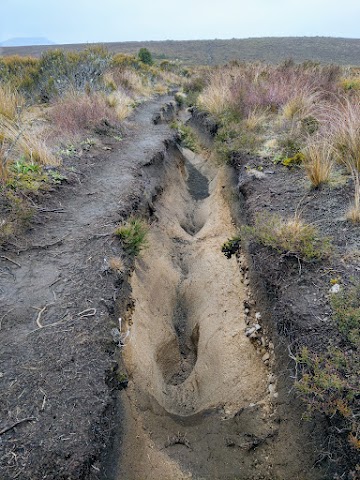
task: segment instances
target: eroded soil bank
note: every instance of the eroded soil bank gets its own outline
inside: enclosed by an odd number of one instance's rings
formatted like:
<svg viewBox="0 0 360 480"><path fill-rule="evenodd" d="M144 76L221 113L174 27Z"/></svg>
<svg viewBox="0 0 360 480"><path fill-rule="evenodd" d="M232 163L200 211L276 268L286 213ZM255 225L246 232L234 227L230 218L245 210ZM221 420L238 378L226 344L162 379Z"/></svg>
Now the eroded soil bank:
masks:
<svg viewBox="0 0 360 480"><path fill-rule="evenodd" d="M216 166L204 156L173 149L167 162L163 193L156 203L156 218L152 223L148 249L137 262L131 281L134 310L123 327L127 337L123 355L129 378L128 388L120 393L119 401L125 414L122 432L117 441L113 461L118 456L111 478L131 480L146 479L152 480L201 479L267 479L326 479L314 466L313 444L310 431L301 424L297 404L291 405L285 388L278 389L279 379L274 367L276 362L273 344L261 319L266 312L260 311L249 281L245 255L227 260L221 252L221 245L236 233L230 206L236 201L235 187L230 169Z"/></svg>
<svg viewBox="0 0 360 480"><path fill-rule="evenodd" d="M321 262L304 262L257 243L243 239L243 251L246 257L250 282L256 294L257 303L263 314L263 320L272 338L276 351L275 365L278 381L277 386L279 394L278 411L281 416L288 411L313 445L317 467L323 468L323 479L353 479L358 477L359 452L350 446L348 432L337 415L325 416L318 414L306 421L301 417L307 406L297 400L294 384L295 380L300 378L300 370L294 361L294 355L304 347L320 357L330 347L347 348L332 316L330 288L335 279L341 283L341 289L346 290L359 281L360 265L358 251L359 247L358 226L346 221L346 213L353 196L352 182L341 177L319 189L311 189L303 170L299 168L289 169L273 162L271 157L260 158L238 151L232 158L238 201L236 216L240 225L253 225L257 215L270 216L274 214L286 217L299 213L304 221L317 227L321 236L330 237L333 248L330 258ZM211 150L218 126L205 114L195 110L190 121L191 126L195 129L204 144Z"/></svg>

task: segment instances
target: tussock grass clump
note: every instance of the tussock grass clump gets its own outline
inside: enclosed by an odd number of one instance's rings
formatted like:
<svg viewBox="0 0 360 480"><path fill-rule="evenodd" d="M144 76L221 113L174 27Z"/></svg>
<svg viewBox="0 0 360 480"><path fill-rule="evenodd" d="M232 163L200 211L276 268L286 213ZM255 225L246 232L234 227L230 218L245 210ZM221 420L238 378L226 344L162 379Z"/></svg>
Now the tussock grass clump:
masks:
<svg viewBox="0 0 360 480"><path fill-rule="evenodd" d="M283 105L282 110L282 116L286 119L292 121L300 121L305 119L309 117L314 117L317 113L319 108L319 104L321 97L320 93L309 89L304 88L293 96Z"/></svg>
<svg viewBox="0 0 360 480"><path fill-rule="evenodd" d="M129 68L123 68L117 69L115 68L107 74L108 83L110 81L109 78L112 79L113 83L116 87L116 89L125 90L126 94L135 97L139 97L145 99L151 97L152 93L151 76L140 71L133 70Z"/></svg>
<svg viewBox="0 0 360 480"><path fill-rule="evenodd" d="M14 120L15 118L19 116L21 109L25 103L24 98L15 90L8 85L3 85L5 86L0 85L0 114L10 120Z"/></svg>
<svg viewBox="0 0 360 480"><path fill-rule="evenodd" d="M329 182L334 166L334 157L332 145L325 139L322 139L310 142L303 150L304 157L303 162L305 171L313 187L317 188L323 184Z"/></svg>
<svg viewBox="0 0 360 480"><path fill-rule="evenodd" d="M333 145L335 156L339 163L345 166L351 175L354 183L354 202L348 211L347 218L356 223L360 220L360 128L360 105L358 101L353 101L350 97L340 98L340 102L329 108L329 136Z"/></svg>
<svg viewBox="0 0 360 480"><path fill-rule="evenodd" d="M109 260L109 266L111 270L115 273L120 274L124 271L125 267L123 260L119 257L111 257Z"/></svg>
<svg viewBox="0 0 360 480"><path fill-rule="evenodd" d="M40 165L45 166L60 166L60 159L55 156L50 149L46 143L45 139L40 138L33 134L27 132L21 135L18 142L22 153L26 160L32 163L34 162Z"/></svg>
<svg viewBox="0 0 360 480"><path fill-rule="evenodd" d="M147 245L147 241L148 227L146 223L141 219L131 216L124 224L117 227L114 233L120 239L124 249L126 253L132 256L138 256L141 252Z"/></svg>
<svg viewBox="0 0 360 480"><path fill-rule="evenodd" d="M349 98L345 97L339 102L328 110L330 128L329 126L329 131L334 147L335 152L340 163L344 164L351 173L354 168L360 172L360 105L358 101L353 101Z"/></svg>
<svg viewBox="0 0 360 480"><path fill-rule="evenodd" d="M351 222L356 224L360 223L360 206L358 202L359 201L355 201L353 205L351 205L346 213L346 218Z"/></svg>
<svg viewBox="0 0 360 480"><path fill-rule="evenodd" d="M9 168L11 164L18 159L22 158L29 163L33 163L45 166L55 166L59 165L60 161L52 152L40 134L26 130L26 125L19 124L0 115L0 159L1 167L0 177L3 181L7 179L9 175Z"/></svg>
<svg viewBox="0 0 360 480"><path fill-rule="evenodd" d="M104 120L116 123L117 117L115 110L108 105L105 96L99 93L88 94L73 91L68 93L65 97L58 100L50 109L48 115L53 125L62 132L75 135L85 130L94 128Z"/></svg>
<svg viewBox="0 0 360 480"><path fill-rule="evenodd" d="M244 233L259 243L272 248L278 252L286 256L293 256L301 260L308 261L318 261L327 258L331 252L330 239L321 237L314 225L308 224L303 221L297 213L292 217L285 219L277 215L265 214L258 214L255 219L254 226L244 228Z"/></svg>
<svg viewBox="0 0 360 480"><path fill-rule="evenodd" d="M225 76L213 75L209 84L198 97L197 104L203 109L207 111L211 114L216 116L220 116L225 112L232 108L231 93L231 77Z"/></svg>
<svg viewBox="0 0 360 480"><path fill-rule="evenodd" d="M261 130L268 118L268 110L263 110L259 108L255 107L255 108L251 110L245 119L243 120L242 125L249 131L253 132L257 132L261 131Z"/></svg>
<svg viewBox="0 0 360 480"><path fill-rule="evenodd" d="M131 113L132 109L131 105L133 104L133 100L123 92L119 90L113 92L108 96L106 100L109 107L114 110L115 113L118 120L121 121L128 117Z"/></svg>

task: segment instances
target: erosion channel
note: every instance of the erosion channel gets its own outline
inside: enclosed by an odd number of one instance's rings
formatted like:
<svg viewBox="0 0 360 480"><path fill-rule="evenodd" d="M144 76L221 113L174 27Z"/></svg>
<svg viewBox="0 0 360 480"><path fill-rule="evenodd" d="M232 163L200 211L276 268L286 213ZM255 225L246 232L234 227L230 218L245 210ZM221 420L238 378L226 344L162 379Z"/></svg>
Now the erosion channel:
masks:
<svg viewBox="0 0 360 480"><path fill-rule="evenodd" d="M232 219L230 206L235 194L230 167L214 165L210 159L186 150L177 150L174 146L167 160L164 189L156 204L156 217L151 226L148 247L137 261L131 284L135 308L130 320L122 326L126 339L122 354L129 377L129 387L120 393L124 426L117 450L119 454L116 478L129 480L220 479L309 479L318 478L309 468L309 457L295 424L279 432L280 419L277 410L276 376L270 371L275 359L272 344L264 332L247 276L241 273L242 257L227 259L221 252L221 245L237 231ZM261 345L249 338L249 329L254 323L260 331Z"/></svg>

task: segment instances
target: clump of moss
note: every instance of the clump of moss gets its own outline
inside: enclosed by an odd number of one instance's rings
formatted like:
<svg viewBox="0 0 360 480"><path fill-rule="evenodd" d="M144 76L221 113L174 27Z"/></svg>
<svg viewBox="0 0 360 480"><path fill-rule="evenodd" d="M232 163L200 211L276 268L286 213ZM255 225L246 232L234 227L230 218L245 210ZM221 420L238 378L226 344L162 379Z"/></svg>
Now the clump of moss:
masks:
<svg viewBox="0 0 360 480"><path fill-rule="evenodd" d="M299 152L294 155L295 156L285 158L281 163L282 163L282 165L289 168L296 167L300 166L303 162L305 158L304 154L300 152Z"/></svg>

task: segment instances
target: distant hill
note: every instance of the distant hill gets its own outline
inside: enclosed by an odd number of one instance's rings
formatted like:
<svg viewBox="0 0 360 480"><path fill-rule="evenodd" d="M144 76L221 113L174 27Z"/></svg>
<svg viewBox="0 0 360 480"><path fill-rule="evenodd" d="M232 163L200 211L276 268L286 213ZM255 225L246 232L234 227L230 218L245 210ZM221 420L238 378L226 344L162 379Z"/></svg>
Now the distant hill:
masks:
<svg viewBox="0 0 360 480"><path fill-rule="evenodd" d="M51 45L55 45L55 43L43 37L35 37L27 38L20 37L16 38L12 38L2 42L0 42L0 46L5 47L13 47L30 46Z"/></svg>
<svg viewBox="0 0 360 480"><path fill-rule="evenodd" d="M118 52L136 54L142 46L148 48L156 59L178 59L187 64L213 65L226 63L232 60L246 61L263 60L269 63L278 63L290 58L297 62L302 62L308 60L324 63L333 63L343 65L360 65L360 39L353 39L326 37L268 37L266 38L258 38L219 40L164 41L130 42L109 43L103 44L112 52ZM2 55L10 55L14 54L40 56L42 52L54 47L44 46L33 46L29 47L2 47ZM72 45L59 45L55 47L66 50L82 50L92 44L74 44Z"/></svg>

